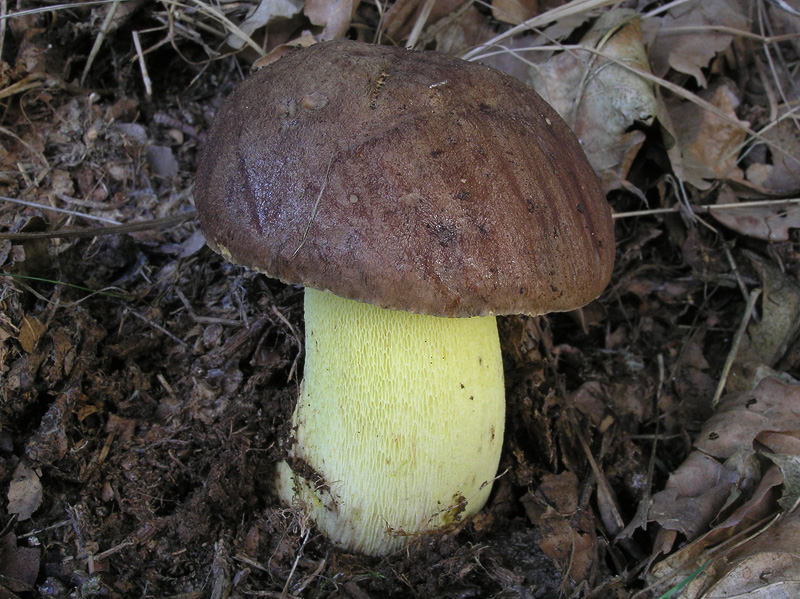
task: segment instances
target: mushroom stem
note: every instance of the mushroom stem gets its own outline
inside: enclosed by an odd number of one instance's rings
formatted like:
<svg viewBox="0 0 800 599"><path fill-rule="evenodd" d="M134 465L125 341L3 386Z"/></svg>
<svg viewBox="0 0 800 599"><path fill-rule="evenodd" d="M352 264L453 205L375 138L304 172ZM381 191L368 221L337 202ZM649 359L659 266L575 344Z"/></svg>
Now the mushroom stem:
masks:
<svg viewBox="0 0 800 599"><path fill-rule="evenodd" d="M304 381L293 418L293 441L289 460L278 465L278 493L285 502L301 505L320 530L341 547L373 555L385 555L405 545L414 535L442 529L481 509L489 495L498 465L503 438L505 406L502 362L495 317L445 318L388 310L307 288L305 294L306 351Z"/></svg>

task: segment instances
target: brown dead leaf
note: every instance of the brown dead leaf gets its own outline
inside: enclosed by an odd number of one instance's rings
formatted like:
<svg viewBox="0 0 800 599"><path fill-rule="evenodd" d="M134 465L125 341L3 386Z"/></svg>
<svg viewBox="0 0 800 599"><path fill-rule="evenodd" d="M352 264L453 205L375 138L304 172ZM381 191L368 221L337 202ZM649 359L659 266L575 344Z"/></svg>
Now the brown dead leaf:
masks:
<svg viewBox="0 0 800 599"><path fill-rule="evenodd" d="M35 316L25 316L19 330L18 339L23 350L29 354L33 354L37 343L39 339L46 329L45 325L40 322Z"/></svg>
<svg viewBox="0 0 800 599"><path fill-rule="evenodd" d="M572 395L571 400L576 409L589 418L594 426L599 426L606 412L607 398L607 393L601 384L596 381L590 381L585 383L577 390Z"/></svg>
<svg viewBox="0 0 800 599"><path fill-rule="evenodd" d="M12 532L5 535L0 542L0 581L5 588L14 593L30 592L34 590L34 585L38 576L40 565L40 550L32 547L17 547L16 535Z"/></svg>
<svg viewBox="0 0 800 599"><path fill-rule="evenodd" d="M783 358L800 327L800 285L771 261L765 259L754 253L746 252L751 263L758 273L762 280L763 291L761 299L761 320L750 325L742 341L727 382L727 391L742 391L752 388L756 370L762 366L773 367Z"/></svg>
<svg viewBox="0 0 800 599"><path fill-rule="evenodd" d="M525 21L536 15L538 10L538 0L492 0L492 17L499 21L516 25Z"/></svg>
<svg viewBox="0 0 800 599"><path fill-rule="evenodd" d="M682 178L699 189L711 188L712 180L729 177L735 167L738 156L737 148L743 143L746 137L746 129L750 124L744 121L737 121L736 112L739 102L730 83L723 83L708 91L699 93L700 97L712 104L722 113L728 116L730 120L725 119L689 101L668 102L667 107L677 136L677 140L682 156Z"/></svg>
<svg viewBox="0 0 800 599"><path fill-rule="evenodd" d="M354 12L358 5L358 0L306 0L304 12L312 24L323 27L323 31L318 36L322 41L342 38L350 26Z"/></svg>
<svg viewBox="0 0 800 599"><path fill-rule="evenodd" d="M723 520L682 550L657 565L652 571L652 580L666 588L700 568L707 558L705 552L774 512L776 505L776 489L782 485L782 504L785 509L795 508L800 492L800 385L789 385L772 378L764 378L752 392L729 394L721 400L714 415L706 422L695 443L695 450L671 477L666 489L654 496L650 516L668 529L683 531L690 539L715 519ZM763 560L772 561L771 552L787 536L793 540L785 546L800 547L799 531L779 523L752 542L736 545L733 552L717 560L685 589L686 597L696 597L712 588L728 588L723 584L742 563L754 568ZM762 448L762 454L776 464L761 475L755 451L756 446ZM763 579L757 588L766 588Z"/></svg>
<svg viewBox="0 0 800 599"><path fill-rule="evenodd" d="M729 394L721 400L714 415L708 420L695 441L695 447L706 454L718 458L726 459L741 448L751 448L758 434L764 431L792 431L800 428L800 385L787 385L773 378L764 378L752 392Z"/></svg>
<svg viewBox="0 0 800 599"><path fill-rule="evenodd" d="M774 453L790 455L800 455L800 431L779 432L773 431L764 431L755 438L759 445Z"/></svg>
<svg viewBox="0 0 800 599"><path fill-rule="evenodd" d="M543 476L539 487L533 492L528 492L521 500L531 522L541 527L542 535L541 547L545 554L557 562L560 568L574 580L586 580L594 568L595 546L593 518L588 510L582 510L580 504L580 486L578 478L572 473L567 471L557 475L547 474Z"/></svg>
<svg viewBox="0 0 800 599"><path fill-rule="evenodd" d="M30 518L33 513L38 509L42 502L42 496L43 488L38 476L35 471L29 468L21 461L16 468L8 489L8 503L7 512L14 514L18 514L18 521L24 521Z"/></svg>
<svg viewBox="0 0 800 599"><path fill-rule="evenodd" d="M657 111L656 100L651 83L616 63L622 63L646 71L650 71L641 37L641 22L632 10L618 9L603 14L581 41L581 45L601 51L603 58L591 52L564 52L543 63L530 67L530 84L564 117L580 140L592 165L603 179L605 191L622 186L634 157L645 140L642 131L628 131L635 122L650 123Z"/></svg>
<svg viewBox="0 0 800 599"><path fill-rule="evenodd" d="M757 444L767 449L763 454L771 461L780 468L784 482L783 493L779 503L783 509L788 511L794 509L800 497L800 430L786 432L774 431L763 431L757 435L756 440Z"/></svg>
<svg viewBox="0 0 800 599"><path fill-rule="evenodd" d="M772 164L753 164L747 170L748 179L771 192L786 194L795 193L800 190L800 132L794 119L790 118L780 118L773 126L763 133L763 137L770 146Z"/></svg>
<svg viewBox="0 0 800 599"><path fill-rule="evenodd" d="M399 45L407 39L422 11L426 0L399 0L391 5L386 12L383 22L383 31L393 42ZM437 0L433 5L427 20L428 23L434 23L458 10L467 0Z"/></svg>
<svg viewBox="0 0 800 599"><path fill-rule="evenodd" d="M662 19L647 19L646 39L650 52L650 60L655 74L660 77L664 77L670 68L693 77L701 87L706 87L706 79L703 70L717 54L728 48L734 38L733 34L722 29L725 28L747 30L748 22L739 3L725 0L694 0L675 4Z"/></svg>
<svg viewBox="0 0 800 599"><path fill-rule="evenodd" d="M244 21L239 24L239 29L250 37L258 29L281 19L288 19L299 13L303 9L303 4L302 0L262 0L258 4L247 16ZM231 34L226 40L227 44L234 49L238 50L244 47L245 41L238 35Z"/></svg>
<svg viewBox="0 0 800 599"><path fill-rule="evenodd" d="M146 149L145 154L147 163L154 176L166 179L177 176L179 167L178 162L171 148L167 146L155 145L151 145Z"/></svg>
<svg viewBox="0 0 800 599"><path fill-rule="evenodd" d="M722 543L739 533L748 529L765 518L774 511L774 502L775 490L780 484L782 479L777 466L767 470L749 501L734 511L728 518L694 541L655 565L647 577L648 583L652 585L648 590L648 597L658 596L659 592L663 592L686 580L692 574L701 570L707 559L706 553L708 549ZM659 531L659 540L654 548L653 557L668 552L676 540L674 531Z"/></svg>
<svg viewBox="0 0 800 599"><path fill-rule="evenodd" d="M702 452L694 451L669 478L665 489L654 495L649 513L649 520L656 522L666 529L679 531L689 539L695 538L707 528L729 496L739 478L739 473Z"/></svg>
<svg viewBox="0 0 800 599"><path fill-rule="evenodd" d="M713 210L712 214L715 219L727 227L743 235L766 241L789 241L791 229L800 228L800 206L766 202L761 206L751 206L734 209ZM720 190L716 204L727 205L739 203L739 199L728 184L724 184Z"/></svg>
<svg viewBox="0 0 800 599"><path fill-rule="evenodd" d="M105 428L106 432L115 434L121 443L125 445L130 443L135 431L137 421L135 419L123 418L112 413L109 413L107 422Z"/></svg>
<svg viewBox="0 0 800 599"><path fill-rule="evenodd" d="M435 31L436 49L446 54L459 55L468 49L476 47L491 37L494 31L490 22L478 9L473 3L460 7L454 12L438 21L430 30Z"/></svg>
<svg viewBox="0 0 800 599"><path fill-rule="evenodd" d="M736 545L705 568L700 576L691 581L684 589L681 596L690 599L702 597L706 599L743 598L771 599L796 597L800 589L800 511L795 511L765 527L756 536Z"/></svg>

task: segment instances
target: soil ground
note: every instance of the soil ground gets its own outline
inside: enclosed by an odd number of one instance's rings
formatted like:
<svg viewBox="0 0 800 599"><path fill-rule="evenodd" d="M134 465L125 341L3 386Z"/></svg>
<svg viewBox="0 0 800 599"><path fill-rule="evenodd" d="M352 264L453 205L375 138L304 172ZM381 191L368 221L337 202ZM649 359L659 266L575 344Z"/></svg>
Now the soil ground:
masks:
<svg viewBox="0 0 800 599"><path fill-rule="evenodd" d="M0 193L7 197L66 209L64 213L0 201L2 231L28 233L149 221L147 229L86 236L50 235L40 239L0 239L0 381L0 490L6 499L13 477L24 476L33 512L28 518L3 512L0 521L7 565L0 583L0 597L142 597L497 598L628 597L645 585L639 577L653 549L654 529L640 529L624 542L614 542L615 514L630 523L641 500L659 488L690 451L692 435L711 412L710 401L745 304L730 266L748 283L759 279L745 250L778 264L795 280L799 266L796 238L776 243L744 238L719 227L711 229L676 213L617 221L618 256L613 281L601 298L581 313L500 319L508 399L508 423L499 477L486 510L448 533L415 539L404 552L380 560L337 551L297 513L278 504L269 485L303 368L302 290L230 264L204 246L193 216L192 189L198 154L219 102L245 74L247 65L234 56L208 62L201 46L167 33L156 4L142 3L111 33L83 83L79 79L98 32L102 14L85 5L9 20L2 50L3 86L23 85L2 98ZM651 130L629 178L658 206L668 165L658 134ZM159 34L142 34L149 45L168 40L146 56L153 95L147 94L131 42L132 33L161 27ZM638 208L640 199L620 190L609 195L616 212ZM784 371L797 375L797 356L792 345L783 359Z"/></svg>

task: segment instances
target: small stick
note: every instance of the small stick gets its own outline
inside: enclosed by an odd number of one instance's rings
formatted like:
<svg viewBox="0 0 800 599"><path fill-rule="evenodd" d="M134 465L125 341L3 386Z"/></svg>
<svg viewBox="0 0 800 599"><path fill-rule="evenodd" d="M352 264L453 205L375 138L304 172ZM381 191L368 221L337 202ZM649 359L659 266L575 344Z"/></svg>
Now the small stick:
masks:
<svg viewBox="0 0 800 599"><path fill-rule="evenodd" d="M692 207L693 212L702 213L712 213L717 210L727 210L743 208L751 208L771 206L790 205L795 205L800 204L800 198L754 201L725 204L701 205ZM685 206L678 204L671 207L665 208L648 209L636 211L616 213L612 215L612 219L618 219L659 214L678 213Z"/></svg>
<svg viewBox="0 0 800 599"><path fill-rule="evenodd" d="M409 36L406 46L408 48L414 48L416 45L419 38L435 3L435 0L426 0Z"/></svg>
<svg viewBox="0 0 800 599"><path fill-rule="evenodd" d="M734 361L738 353L738 350L751 318L757 300L761 293L762 289L755 289L750 292L744 314L743 318L737 331L730 351L724 365L716 391L712 401L712 407L716 407L726 385L728 376Z"/></svg>
<svg viewBox="0 0 800 599"><path fill-rule="evenodd" d="M94 228L77 228L38 232L22 233L10 233L0 232L0 240L5 239L13 241L21 241L33 239L66 238L75 238L94 237L106 235L115 235L176 226L196 218L196 212L192 210L185 213L161 218L125 224Z"/></svg>
<svg viewBox="0 0 800 599"><path fill-rule="evenodd" d="M162 326L131 309L128 309L127 312L154 328L185 348L190 347L187 343Z"/></svg>
<svg viewBox="0 0 800 599"><path fill-rule="evenodd" d="M113 2L109 9L100 31L91 50L80 79L80 85L83 86L86 78L108 32L111 26L121 0L113 0Z"/></svg>
<svg viewBox="0 0 800 599"><path fill-rule="evenodd" d="M137 30L132 32L135 47L140 67L142 77L145 87L146 95L148 99L152 98L152 83L148 73Z"/></svg>
<svg viewBox="0 0 800 599"><path fill-rule="evenodd" d="M303 538L301 546L298 550L293 564L281 593L282 598L288 595L290 584L298 564L303 554L304 549L308 541L311 530L307 529Z"/></svg>
<svg viewBox="0 0 800 599"><path fill-rule="evenodd" d="M94 556L94 561L101 561L127 547L135 544L135 541L128 539L113 547Z"/></svg>
<svg viewBox="0 0 800 599"><path fill-rule="evenodd" d="M0 64L2 64L2 52L4 47L5 35L6 32L7 0L0 0Z"/></svg>
<svg viewBox="0 0 800 599"><path fill-rule="evenodd" d="M8 197L4 196L0 196L0 200L8 202L22 205L61 213L90 220L94 220L108 223L114 225L122 224L115 220L103 217L86 214L75 211L23 200Z"/></svg>

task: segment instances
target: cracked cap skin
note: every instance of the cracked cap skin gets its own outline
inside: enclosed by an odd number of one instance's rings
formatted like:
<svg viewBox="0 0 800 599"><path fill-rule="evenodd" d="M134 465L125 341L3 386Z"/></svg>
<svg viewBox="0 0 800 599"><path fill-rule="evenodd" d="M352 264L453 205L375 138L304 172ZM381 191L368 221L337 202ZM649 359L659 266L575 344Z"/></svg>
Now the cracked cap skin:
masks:
<svg viewBox="0 0 800 599"><path fill-rule="evenodd" d="M433 52L421 52L339 40L296 50L250 75L222 104L209 134L197 174L195 198L203 231L210 246L235 262L291 284L300 284L385 308L446 317L542 313L575 309L598 297L610 279L615 254L612 213L577 139L554 110L524 83L489 67Z"/></svg>

